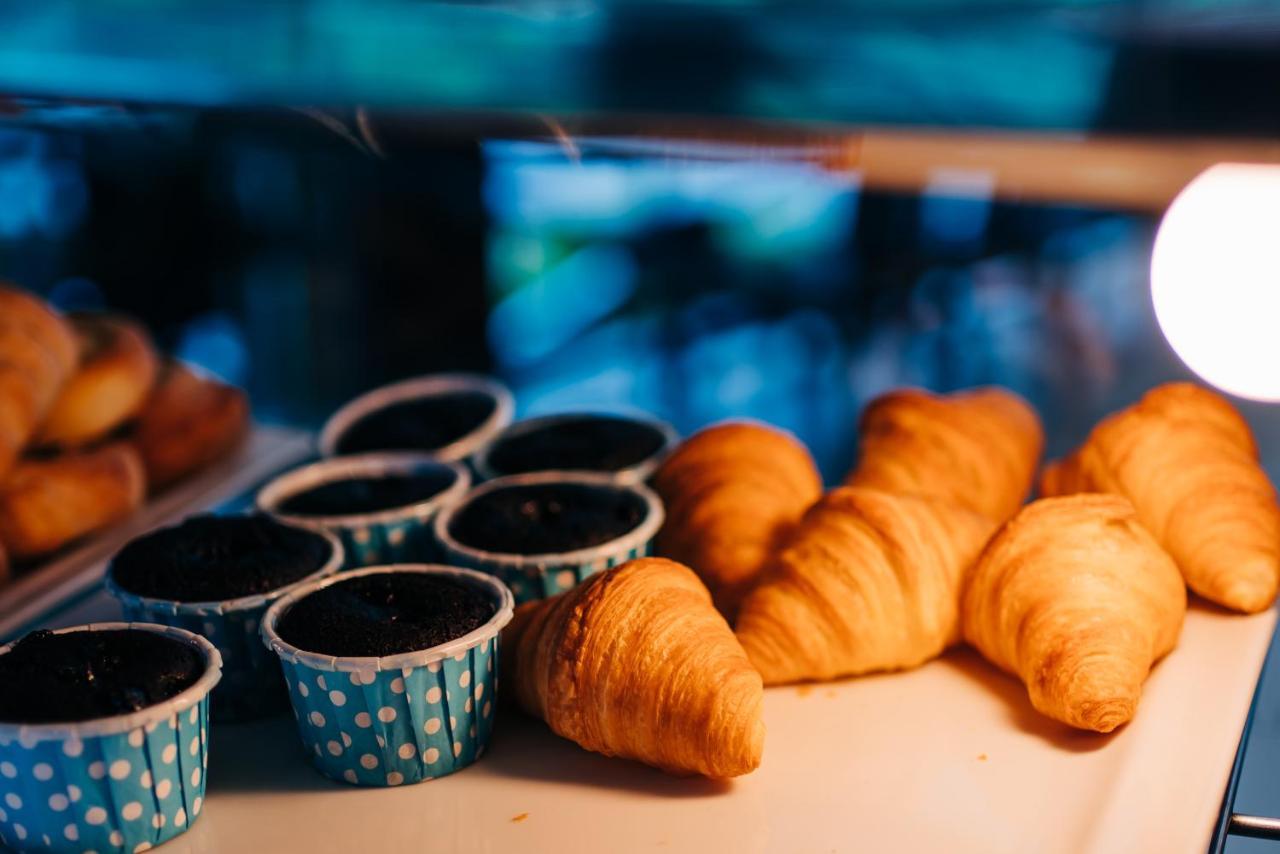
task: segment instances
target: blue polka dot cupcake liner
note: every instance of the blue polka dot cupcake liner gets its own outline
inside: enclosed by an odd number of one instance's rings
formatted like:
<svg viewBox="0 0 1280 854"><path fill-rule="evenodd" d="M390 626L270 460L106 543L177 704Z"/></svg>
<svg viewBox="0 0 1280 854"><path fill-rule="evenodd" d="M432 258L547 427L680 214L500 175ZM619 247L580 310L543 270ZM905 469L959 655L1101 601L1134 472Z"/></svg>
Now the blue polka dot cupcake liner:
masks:
<svg viewBox="0 0 1280 854"><path fill-rule="evenodd" d="M318 770L331 779L353 785L383 787L424 782L463 769L483 756L494 726L497 707L499 631L511 620L515 603L508 589L489 576L463 569L424 565L398 565L357 570L306 586L276 603L268 612L262 626L263 641L280 656L303 747ZM476 586L492 595L497 611L484 626L458 639L430 649L380 658L326 656L301 650L284 641L275 630L280 618L298 599L336 582L363 575L404 572L443 574Z"/></svg>
<svg viewBox="0 0 1280 854"><path fill-rule="evenodd" d="M448 564L474 569L501 579L512 592L517 604L555 595L569 589L594 574L652 553L654 539L664 520L664 508L659 496L643 484L618 484L610 475L595 473L553 471L503 477L488 481L472 489L461 502L443 510L435 517L434 534ZM562 553L527 555L487 551L458 542L449 532L450 520L472 500L489 492L506 487L542 483L575 483L631 491L645 501L646 513L638 526L624 535L594 547Z"/></svg>
<svg viewBox="0 0 1280 854"><path fill-rule="evenodd" d="M222 677L213 706L216 722L232 722L254 720L283 712L288 703L278 659L262 647L259 631L262 619L269 605L299 585L335 574L344 564L344 552L340 541L326 530L308 529L327 539L331 549L330 558L320 570L292 584L269 593L216 602L187 603L139 596L119 587L108 572L104 586L121 603L126 619L175 627L200 635L212 642L221 656Z"/></svg>
<svg viewBox="0 0 1280 854"><path fill-rule="evenodd" d="M323 457L336 457L339 440L352 425L368 414L394 404L435 395L462 392L474 392L487 395L494 401L494 409L488 418L468 433L445 446L431 451L430 456L445 462L465 461L486 445L514 419L514 399L508 388L493 378L477 374L453 373L427 375L404 380L368 391L347 403L331 416L322 428L319 439L319 450Z"/></svg>
<svg viewBox="0 0 1280 854"><path fill-rule="evenodd" d="M176 628L142 623L102 623L59 630L63 632L140 629L171 637L198 648L206 661L206 670L195 684L169 700L132 713L82 722L28 725L0 723L0 850L70 852L143 852L183 833L202 813L207 768L210 692L220 677L220 655L203 637Z"/></svg>
<svg viewBox="0 0 1280 854"><path fill-rule="evenodd" d="M441 462L426 454L389 452L338 457L306 465L278 476L259 491L256 501L259 510L291 524L327 530L341 540L346 556L345 569L394 563L423 563L438 560L438 548L431 529L432 518L443 508L459 501L471 486L470 471L462 464ZM321 485L353 478L372 478L423 473L431 470L442 470L452 474L452 484L430 499L400 508L373 513L332 516L299 516L281 512L280 507L290 498Z"/></svg>

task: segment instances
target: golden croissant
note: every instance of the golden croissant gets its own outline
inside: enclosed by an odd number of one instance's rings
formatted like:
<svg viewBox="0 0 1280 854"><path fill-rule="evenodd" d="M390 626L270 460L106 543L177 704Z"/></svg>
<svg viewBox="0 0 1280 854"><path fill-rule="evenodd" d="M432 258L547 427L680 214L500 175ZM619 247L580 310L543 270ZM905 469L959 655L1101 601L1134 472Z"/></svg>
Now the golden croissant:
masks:
<svg viewBox="0 0 1280 854"><path fill-rule="evenodd" d="M140 508L145 496L145 475L141 459L130 446L121 441L90 450L71 452L48 459L23 459L0 484L0 539L15 559L26 560L44 555L115 522Z"/></svg>
<svg viewBox="0 0 1280 854"><path fill-rule="evenodd" d="M754 584L760 572L806 510L822 494L821 478L807 450L793 436L764 425L746 422L721 424L702 430L681 444L654 475L653 484L666 505L666 521L655 542L658 553L690 566L709 588L716 606L732 622L742 597Z"/></svg>
<svg viewBox="0 0 1280 854"><path fill-rule="evenodd" d="M759 765L763 748L762 683L722 616L715 609L705 588L689 568L661 558L641 558L592 577L556 597L523 604L503 636L503 678L524 710L545 720L553 731L596 753L638 760L676 774L700 774L718 779L747 774Z"/></svg>
<svg viewBox="0 0 1280 854"><path fill-rule="evenodd" d="M1247 423L1226 400L1211 391L1189 383L1172 383L1152 389L1137 403L1100 421L1081 448L1060 462L1046 467L1040 490L1048 496L1096 490L1122 495L1131 501L1140 520L1170 554L1193 591L1223 606L1249 613L1267 609L1275 599L1280 581L1280 512L1273 487L1258 462L1258 452Z"/></svg>
<svg viewBox="0 0 1280 854"><path fill-rule="evenodd" d="M0 284L0 479L12 467L41 420L54 402L61 387L74 371L78 360L78 346L72 329L62 318L36 297Z"/></svg>
<svg viewBox="0 0 1280 854"><path fill-rule="evenodd" d="M959 640L958 599L964 575L997 525L984 516L938 499L893 494L857 487L840 487L830 492L806 514L791 541L742 604L736 634L766 684L827 679L870 672L915 667L931 659Z"/></svg>
<svg viewBox="0 0 1280 854"><path fill-rule="evenodd" d="M96 314L72 315L70 321L77 336L80 358L79 368L63 386L36 433L34 443L45 446L84 447L109 434L136 414L149 395L157 375L159 361L146 331L142 326L127 318Z"/></svg>
<svg viewBox="0 0 1280 854"><path fill-rule="evenodd" d="M860 461L845 479L847 485L875 488L889 493L931 496L949 501L1001 522L1013 515L1024 502L1032 486L1043 445L1043 431L1035 411L1019 396L999 388L981 388L939 396L920 389L902 389L885 394L868 405L860 420L861 448Z"/></svg>
<svg viewBox="0 0 1280 854"><path fill-rule="evenodd" d="M1027 687L1032 705L1041 713L1077 728L1108 732L1132 719L1151 666L1175 646L1186 610L1186 590L1175 564L1140 522L1128 500L1119 496L1089 493L1034 501L1003 527L986 548L969 577L962 598L964 638L996 665L1019 676Z"/></svg>

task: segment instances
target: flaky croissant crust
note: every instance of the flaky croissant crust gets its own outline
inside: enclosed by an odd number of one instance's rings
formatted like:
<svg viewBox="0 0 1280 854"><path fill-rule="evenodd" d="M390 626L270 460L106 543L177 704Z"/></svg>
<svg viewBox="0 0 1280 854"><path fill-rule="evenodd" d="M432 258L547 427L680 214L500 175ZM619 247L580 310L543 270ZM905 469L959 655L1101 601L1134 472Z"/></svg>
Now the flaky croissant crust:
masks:
<svg viewBox="0 0 1280 854"><path fill-rule="evenodd" d="M823 679L919 666L959 640L958 601L962 578L996 526L985 517L941 500L886 493L854 486L833 489L806 514L793 538L743 604L737 627L738 637L767 684Z"/></svg>
<svg viewBox="0 0 1280 854"><path fill-rule="evenodd" d="M866 407L860 420L861 449L859 461L844 483L899 494L924 495L949 501L1000 522L1015 514L1030 492L1043 447L1043 431L1035 410L1012 391L991 387L940 395L918 389L900 389L881 396Z"/></svg>
<svg viewBox="0 0 1280 854"><path fill-rule="evenodd" d="M1136 404L1103 419L1076 452L1045 469L1041 483L1041 493L1051 496L1083 491L1103 491L1125 496L1132 502L1141 521L1175 560L1192 590L1226 607L1250 613L1270 608L1280 585L1280 511L1272 485L1258 462L1257 449L1247 423L1223 397L1191 383L1170 383L1151 390Z"/></svg>
<svg viewBox="0 0 1280 854"><path fill-rule="evenodd" d="M707 585L720 612L733 621L742 597L754 584L764 566L789 535L802 514L821 495L821 478L807 450L791 435L758 423L734 422L712 426L690 437L667 459L654 476L653 483L666 505L666 521L656 540L658 553L690 566Z"/></svg>
<svg viewBox="0 0 1280 854"><path fill-rule="evenodd" d="M764 739L762 683L700 581L687 567L661 558L641 558L591 577L564 594L523 605L504 634L504 679L514 685L516 700L528 712L544 719L556 733L601 754L638 760L676 774L700 774L721 779L748 773L760 764Z"/></svg>
<svg viewBox="0 0 1280 854"><path fill-rule="evenodd" d="M1128 501L1120 496L1085 493L1033 502L1003 527L989 543L966 581L961 604L964 638L994 664L1019 676L1027 687L1033 706L1041 713L1078 728L1108 732L1133 718L1149 668L1175 646L1186 610L1186 589L1174 563L1141 524Z"/></svg>

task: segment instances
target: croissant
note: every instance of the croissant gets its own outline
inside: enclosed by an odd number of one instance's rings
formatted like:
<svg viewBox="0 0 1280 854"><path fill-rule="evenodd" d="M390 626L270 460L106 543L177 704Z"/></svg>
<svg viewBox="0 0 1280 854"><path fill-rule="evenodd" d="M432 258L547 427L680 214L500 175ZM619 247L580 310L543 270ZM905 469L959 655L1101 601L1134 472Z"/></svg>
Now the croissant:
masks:
<svg viewBox="0 0 1280 854"><path fill-rule="evenodd" d="M228 454L244 439L249 427L249 407L245 394L239 389L195 372L178 362L174 361L167 364L139 416L132 440L144 463L150 489L158 490L202 469Z"/></svg>
<svg viewBox="0 0 1280 854"><path fill-rule="evenodd" d="M1101 421L1080 448L1065 459L1047 467L1041 481L1041 493L1050 496L1097 490L1126 496L1132 503L1140 520L1172 556L1192 590L1212 601L1247 614L1267 609L1275 599L1280 581L1280 512L1273 487L1258 462L1258 452L1247 423L1226 400L1211 391L1189 383L1172 383L1152 389L1136 404Z"/></svg>
<svg viewBox="0 0 1280 854"><path fill-rule="evenodd" d="M979 554L997 524L983 516L939 499L895 495L859 487L836 487L806 513L792 539L744 601L737 624L737 636L766 684L827 679L876 671L912 668L929 660L960 639L958 600L964 573Z"/></svg>
<svg viewBox="0 0 1280 854"><path fill-rule="evenodd" d="M765 564L805 511L822 494L821 478L806 448L789 434L762 424L739 422L716 425L703 430L683 442L654 475L653 484L666 506L666 520L655 541L658 553L692 567L709 589L717 608L732 622L744 593L753 585Z"/></svg>
<svg viewBox="0 0 1280 854"><path fill-rule="evenodd" d="M53 403L62 385L75 369L78 357L77 344L68 324L36 297L0 284L0 478L11 468L40 421Z"/></svg>
<svg viewBox="0 0 1280 854"><path fill-rule="evenodd" d="M503 679L513 681L516 700L526 711L545 720L553 731L597 753L638 760L674 774L700 774L715 778L735 777L752 771L760 764L764 738L762 683L700 581L689 568L662 558L641 558L594 576L560 595L522 605L503 636Z"/></svg>
<svg viewBox="0 0 1280 854"><path fill-rule="evenodd" d="M79 447L100 439L137 413L152 389L158 370L159 362L146 331L139 325L127 319L108 315L73 315L71 321L77 335L80 352L80 366L64 385L44 419L35 437L36 444L66 447Z"/></svg>
<svg viewBox="0 0 1280 854"><path fill-rule="evenodd" d="M20 462L0 486L0 539L16 560L41 556L112 523L140 507L145 495L145 478L141 461L134 450L124 443L115 443L90 451L69 453L49 460L33 459Z"/></svg>
<svg viewBox="0 0 1280 854"><path fill-rule="evenodd" d="M885 394L868 405L860 419L861 453L858 464L845 479L845 484L877 489L892 493L932 496L950 501L1000 522L1015 514L1030 492L1043 446L1043 431L1035 411L1019 396L999 388L981 388L939 396L920 389L902 389Z"/></svg>
<svg viewBox="0 0 1280 854"><path fill-rule="evenodd" d="M1043 714L1077 728L1108 732L1132 719L1150 666L1175 647L1186 610L1186 590L1175 564L1140 522L1129 502L1121 496L1087 493L1032 502L996 534L974 567L962 596L964 638L996 665L1019 676L1027 686L1032 705Z"/></svg>

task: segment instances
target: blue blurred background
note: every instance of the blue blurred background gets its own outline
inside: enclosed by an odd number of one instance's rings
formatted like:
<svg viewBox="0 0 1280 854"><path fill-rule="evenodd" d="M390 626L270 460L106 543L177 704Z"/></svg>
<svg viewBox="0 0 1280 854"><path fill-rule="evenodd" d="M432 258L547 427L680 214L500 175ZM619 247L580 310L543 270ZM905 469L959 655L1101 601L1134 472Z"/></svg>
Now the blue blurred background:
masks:
<svg viewBox="0 0 1280 854"><path fill-rule="evenodd" d="M641 408L671 420L682 433L729 416L754 416L791 429L809 445L828 479L837 480L853 459L856 415L868 397L902 383L946 390L984 383L1002 383L1031 398L1047 421L1051 453L1077 442L1098 415L1158 380L1184 373L1156 329L1146 288L1153 222L1148 216L1097 209L1000 201L979 181L940 181L910 195L863 191L857 174L798 159L655 155L622 147L579 147L531 140L384 139L378 157L314 123L282 130L207 113L149 129L0 130L0 274L42 292L64 308L109 307L144 317L163 347L248 388L261 419L313 426L348 396L395 378L436 370L490 370L511 384L524 415L573 408Z"/></svg>

